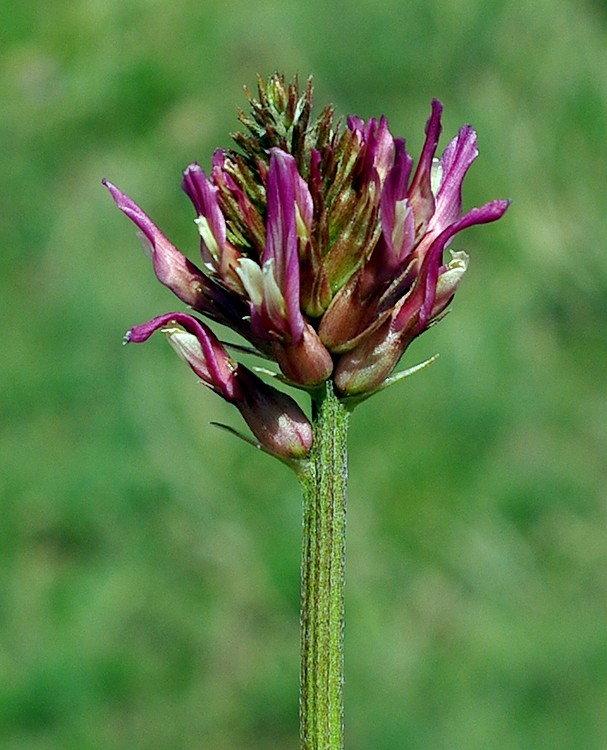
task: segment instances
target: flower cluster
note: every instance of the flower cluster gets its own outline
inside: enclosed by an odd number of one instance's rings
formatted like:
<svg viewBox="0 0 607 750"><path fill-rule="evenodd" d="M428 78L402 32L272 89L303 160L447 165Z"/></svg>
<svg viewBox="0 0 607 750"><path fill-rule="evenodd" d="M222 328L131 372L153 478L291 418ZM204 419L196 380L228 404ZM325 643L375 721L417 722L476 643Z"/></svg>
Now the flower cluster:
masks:
<svg viewBox="0 0 607 750"><path fill-rule="evenodd" d="M336 123L331 106L324 109L316 120L311 119L312 91L310 80L304 92L277 74L258 83L258 100L249 95L251 114L239 114L247 132L233 134L238 149L215 151L208 175L196 162L185 169L182 186L193 205L200 239L201 266L196 266L174 246L139 206L112 184L104 181L119 208L138 226L158 279L192 310L239 333L258 354L276 361L285 382L311 391L330 379L341 398L361 397L378 389L388 379L410 342L441 317L451 301L469 262L466 253L453 251L447 260L443 253L456 233L470 226L494 221L504 214L509 202L497 199L462 215L462 182L477 153L476 132L464 125L439 158L435 158L441 127L441 103L433 101L421 155L415 169L403 139L392 136L385 117L364 121L354 115ZM240 410L262 447L283 458L304 457L311 447L313 430L295 400L270 386L232 358L207 325L191 315L175 311L129 330L126 340L139 343L160 329L203 382Z"/></svg>

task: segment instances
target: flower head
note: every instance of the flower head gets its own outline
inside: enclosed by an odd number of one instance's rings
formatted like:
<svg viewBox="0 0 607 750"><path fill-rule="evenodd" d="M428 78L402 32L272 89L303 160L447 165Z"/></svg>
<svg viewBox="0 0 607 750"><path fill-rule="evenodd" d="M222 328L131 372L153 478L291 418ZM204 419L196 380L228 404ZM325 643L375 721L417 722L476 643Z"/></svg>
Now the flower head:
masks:
<svg viewBox="0 0 607 750"><path fill-rule="evenodd" d="M239 115L246 132L234 134L237 148L215 152L208 175L196 162L185 169L182 186L193 204L200 241L201 267L196 266L178 250L135 203L109 182L105 183L119 208L138 225L158 279L196 312L237 332L260 354L276 362L286 382L312 390L331 378L342 397L366 395L383 386L410 343L445 313L468 266L468 256L460 250L443 257L455 235L467 227L497 220L506 211L509 201L497 200L462 213L462 180L478 154L475 131L466 124L437 159L443 105L433 100L422 151L416 167L403 139L393 137L385 117L364 121L355 115L336 123L330 106L311 121L312 89L310 80L301 94L297 82L287 85L283 77L275 74L266 82L258 81L258 99L250 95L251 115ZM167 327L167 315L131 330L130 341L142 340L159 327L205 383L239 408L261 442L270 440L252 412L262 408L273 414L280 407L293 417L292 404L228 356L210 330L194 317L173 313L169 317L179 328ZM294 452L304 450L308 438L297 432L302 440Z"/></svg>

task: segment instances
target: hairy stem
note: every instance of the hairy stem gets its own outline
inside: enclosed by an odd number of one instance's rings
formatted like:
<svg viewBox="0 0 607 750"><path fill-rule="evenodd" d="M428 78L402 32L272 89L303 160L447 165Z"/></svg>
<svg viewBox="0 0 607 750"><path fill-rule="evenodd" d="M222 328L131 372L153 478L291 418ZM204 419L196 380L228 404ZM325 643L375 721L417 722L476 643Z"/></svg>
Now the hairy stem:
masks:
<svg viewBox="0 0 607 750"><path fill-rule="evenodd" d="M334 394L332 383L328 382L313 402L314 443L309 467L301 477L304 499L301 610L300 736L300 750L344 750L343 676L344 672L343 644L347 461L347 442L348 412Z"/></svg>

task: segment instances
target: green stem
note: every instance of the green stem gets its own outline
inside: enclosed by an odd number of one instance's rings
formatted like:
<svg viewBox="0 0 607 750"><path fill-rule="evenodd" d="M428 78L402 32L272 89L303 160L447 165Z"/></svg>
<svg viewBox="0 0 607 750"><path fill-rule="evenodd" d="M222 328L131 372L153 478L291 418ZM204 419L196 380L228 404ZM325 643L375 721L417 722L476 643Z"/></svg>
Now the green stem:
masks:
<svg viewBox="0 0 607 750"><path fill-rule="evenodd" d="M314 442L309 466L301 477L304 501L301 610L300 738L300 750L344 750L343 676L344 672L343 644L345 545L347 470L347 440L348 412L334 394L332 383L328 382L319 395L313 400Z"/></svg>

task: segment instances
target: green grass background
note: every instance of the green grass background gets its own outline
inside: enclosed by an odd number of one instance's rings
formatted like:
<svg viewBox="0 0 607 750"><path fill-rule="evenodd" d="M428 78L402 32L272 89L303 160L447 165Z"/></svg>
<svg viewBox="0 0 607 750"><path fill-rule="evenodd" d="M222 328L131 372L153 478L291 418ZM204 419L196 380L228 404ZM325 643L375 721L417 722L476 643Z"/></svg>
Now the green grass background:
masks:
<svg viewBox="0 0 607 750"><path fill-rule="evenodd" d="M607 746L607 283L605 199L607 168L607 5L600 0L410 0L336 0L240 0L30 0L0 5L0 250L2 320L0 370L0 746L5 750L294 750L297 746L298 603L300 496L289 470L208 425L211 419L239 426L238 415L202 387L161 340L124 350L120 339L127 327L180 305L155 279L129 222L116 210L99 181L107 176L140 202L194 260L197 244L189 203L179 190L180 170L193 159L207 165L214 147L228 144L243 86L276 70L315 76L317 109L332 100L342 114L385 115L417 155L433 95L445 102L444 145L464 121L477 127L481 153L466 182L465 206L510 196L514 203L501 223L470 230L454 244L471 255L471 266L447 320L416 342L403 361L408 366L439 351L442 357L429 370L362 405L352 418L347 590L346 725L348 750L604 750Z"/></svg>

